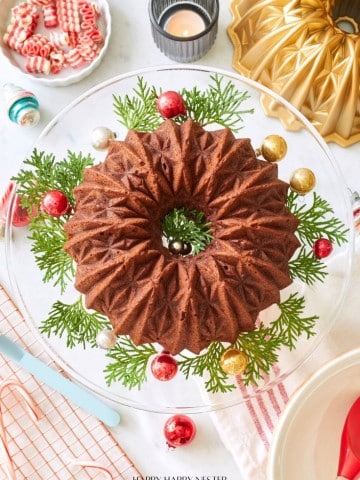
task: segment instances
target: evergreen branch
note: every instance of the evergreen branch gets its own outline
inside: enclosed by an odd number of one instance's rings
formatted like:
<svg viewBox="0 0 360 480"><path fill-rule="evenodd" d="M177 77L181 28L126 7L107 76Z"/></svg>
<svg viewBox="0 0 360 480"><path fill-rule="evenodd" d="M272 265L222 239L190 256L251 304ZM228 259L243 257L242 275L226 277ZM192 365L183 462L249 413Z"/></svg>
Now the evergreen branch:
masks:
<svg viewBox="0 0 360 480"><path fill-rule="evenodd" d="M181 240L190 243L192 246L192 254L195 255L201 251L205 250L206 246L210 243L213 237L210 228L211 224L205 221L203 212L198 212L195 210L188 210L184 208L177 209L175 208L165 216L162 225L163 234L169 241L174 240Z"/></svg>
<svg viewBox="0 0 360 480"><path fill-rule="evenodd" d="M305 333L308 339L316 333L314 329L318 316L303 317L301 316L305 307L305 297L298 297L298 293L294 293L289 296L287 300L279 304L280 314L278 318L270 324L270 329L269 333L272 338L278 338L282 345L286 346L290 351L295 348L295 343L301 335Z"/></svg>
<svg viewBox="0 0 360 480"><path fill-rule="evenodd" d="M64 247L66 240L66 235L64 229L64 224L67 220L67 216L56 218L43 214L39 214L33 218L29 225L30 234L28 238L32 241L31 250L34 255L37 266L43 272L43 282L46 283L52 281L54 286L59 286L62 294L65 290L68 282L72 282L75 274L74 264L72 258L65 252Z"/></svg>
<svg viewBox="0 0 360 480"><path fill-rule="evenodd" d="M289 268L290 276L293 280L296 278L300 279L303 282L308 285L313 285L317 281L324 281L327 274L326 265L319 259L315 257L312 250L307 250L305 246L302 246L297 255L294 259L290 260L289 264Z"/></svg>
<svg viewBox="0 0 360 480"><path fill-rule="evenodd" d="M178 361L178 366L187 379L194 374L202 377L208 372L209 378L205 382L205 387L208 392L214 392L212 393L220 392L224 393L233 390L236 386L233 384L229 384L227 374L220 368L220 358L225 349L225 347L219 342L212 342L204 353L199 354L195 357L188 357L183 354L178 355L182 358Z"/></svg>
<svg viewBox="0 0 360 480"><path fill-rule="evenodd" d="M196 86L191 89L182 89L179 93L183 97L187 110L187 114L173 118L174 122L181 124L190 118L202 126L213 124L232 129L236 133L242 128L239 124L243 121L243 115L253 113L254 109L242 109L241 104L249 98L248 92L240 92L230 80L224 85L222 76L216 74L210 76L211 82L206 90L202 91ZM161 90L157 91L154 86L149 87L142 77L137 77L137 87L133 89L133 97L127 94L122 97L113 95L113 104L115 113L118 117L119 122L128 129L133 129L143 132L151 132L160 126L164 119L159 113L156 106L156 99L161 94Z"/></svg>
<svg viewBox="0 0 360 480"><path fill-rule="evenodd" d="M297 202L299 195L292 191L288 195L287 205L290 211L299 219L300 223L298 227L297 232L302 243L312 247L315 241L320 238L325 237L330 241L339 245L347 241L346 237L348 230L340 220L332 215L334 213L332 208L328 202L320 197L316 192L313 192L312 203L310 206L303 204Z"/></svg>
<svg viewBox="0 0 360 480"><path fill-rule="evenodd" d="M141 386L146 380L146 370L149 359L157 352L153 344L145 344L136 346L129 337L125 336L119 337L118 343L105 355L113 361L106 366L104 370L106 382L109 385L116 381L120 382L126 387L130 389L137 387L139 390Z"/></svg>
<svg viewBox="0 0 360 480"><path fill-rule="evenodd" d="M270 329L261 322L257 325L255 330L240 334L233 347L245 352L248 360L248 364L246 369L242 375L242 380L245 385L253 384L257 385L258 381L262 379L264 374L268 374L272 365L276 363L278 359L278 350L281 348L282 340L280 336L275 336L270 334Z"/></svg>
<svg viewBox="0 0 360 480"><path fill-rule="evenodd" d="M84 169L90 166L94 163L94 159L89 155L85 156L80 153L78 155L68 150L67 157L62 160L57 162L54 154L47 154L43 151L39 151L35 148L30 157L23 162L29 168L21 169L17 175L11 178L17 183L17 193L21 199L21 204L31 214L34 206L39 207L43 194L53 189L62 191L67 197L70 203L74 205L73 188L82 181Z"/></svg>
<svg viewBox="0 0 360 480"><path fill-rule="evenodd" d="M184 99L187 109L187 115L183 118L178 119L179 123L184 122L187 118L191 118L203 127L210 124L215 124L232 129L235 134L242 128L238 124L243 122L243 116L246 114L251 114L255 111L252 109L241 109L240 106L244 101L250 98L247 92L240 92L230 80L225 85L223 84L224 78L216 74L210 76L212 82L206 90L200 91L196 86L189 90L183 89L180 93Z"/></svg>
<svg viewBox="0 0 360 480"><path fill-rule="evenodd" d="M77 301L72 304L66 304L60 301L56 301L53 305L47 319L42 322L39 329L41 333L45 334L48 338L54 335L61 338L65 335L66 339L66 344L68 348L72 348L78 345L82 345L85 349L87 342L92 346L96 346L96 337L101 330L108 326L109 322L105 317L96 312L90 312L86 310L80 297Z"/></svg>
<svg viewBox="0 0 360 480"><path fill-rule="evenodd" d="M156 105L156 100L160 93L156 91L155 86L149 87L140 75L137 79L137 88L133 89L135 96L131 97L129 95L125 95L124 97L113 95L113 104L115 113L118 117L119 122L127 128L128 130L133 129L144 132L149 132L154 130L159 127L163 120L159 114Z"/></svg>

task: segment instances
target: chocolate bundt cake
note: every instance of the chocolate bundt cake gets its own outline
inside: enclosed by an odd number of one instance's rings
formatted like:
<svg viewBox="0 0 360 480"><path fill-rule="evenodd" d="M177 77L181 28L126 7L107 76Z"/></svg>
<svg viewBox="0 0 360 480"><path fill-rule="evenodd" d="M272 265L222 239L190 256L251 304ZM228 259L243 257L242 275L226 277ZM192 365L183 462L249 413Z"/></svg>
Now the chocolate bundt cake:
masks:
<svg viewBox="0 0 360 480"><path fill-rule="evenodd" d="M257 159L249 139L236 139L229 128L209 132L191 120L179 125L171 120L167 120L153 133L142 133L131 130L124 141L111 141L105 162L85 170L83 182L74 191L76 202L75 213L65 226L67 237L65 248L77 264L75 287L86 297L86 306L108 315L116 334L128 334L136 344L156 342L174 355L185 348L197 354L212 341L234 342L240 332L252 330L260 311L280 300L280 290L291 284L288 263L299 243L294 233L298 225L297 219L285 206L289 185L278 178L277 165ZM176 255L170 252L162 236L162 221L168 212L181 207L202 212L211 226L212 242L197 255Z"/></svg>

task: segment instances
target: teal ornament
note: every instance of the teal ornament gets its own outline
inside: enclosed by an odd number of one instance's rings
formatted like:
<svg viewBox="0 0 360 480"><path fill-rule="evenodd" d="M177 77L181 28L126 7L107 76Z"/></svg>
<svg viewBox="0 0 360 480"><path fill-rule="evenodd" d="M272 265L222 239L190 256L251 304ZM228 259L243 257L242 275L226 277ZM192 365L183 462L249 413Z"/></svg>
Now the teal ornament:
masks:
<svg viewBox="0 0 360 480"><path fill-rule="evenodd" d="M11 121L22 126L33 126L37 125L40 119L39 102L33 93L25 90L20 87L10 83L11 84L5 84L4 89L4 99L7 109L8 116Z"/></svg>

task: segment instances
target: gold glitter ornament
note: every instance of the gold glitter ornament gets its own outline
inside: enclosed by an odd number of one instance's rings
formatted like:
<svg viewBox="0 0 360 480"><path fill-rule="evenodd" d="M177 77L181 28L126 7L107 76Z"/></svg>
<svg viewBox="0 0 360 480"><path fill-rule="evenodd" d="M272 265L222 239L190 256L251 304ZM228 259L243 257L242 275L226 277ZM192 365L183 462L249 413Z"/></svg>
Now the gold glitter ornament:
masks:
<svg viewBox="0 0 360 480"><path fill-rule="evenodd" d="M224 372L230 375L238 375L244 372L248 364L248 360L246 354L240 350L233 348L225 350L221 356L220 361L220 366Z"/></svg>
<svg viewBox="0 0 360 480"><path fill-rule="evenodd" d="M264 159L271 163L276 162L282 159L286 155L287 151L287 144L283 137L273 134L266 137L263 141L261 146L259 150Z"/></svg>
<svg viewBox="0 0 360 480"><path fill-rule="evenodd" d="M293 173L290 179L290 186L292 190L301 195L304 195L310 192L314 188L316 183L316 179L314 174L311 169L305 168L297 168Z"/></svg>

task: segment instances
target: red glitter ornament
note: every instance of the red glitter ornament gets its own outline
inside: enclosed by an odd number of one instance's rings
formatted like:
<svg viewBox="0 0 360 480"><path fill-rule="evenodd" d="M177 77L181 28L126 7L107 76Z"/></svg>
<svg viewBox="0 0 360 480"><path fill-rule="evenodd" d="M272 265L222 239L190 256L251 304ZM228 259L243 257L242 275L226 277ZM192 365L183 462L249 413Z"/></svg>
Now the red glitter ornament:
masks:
<svg viewBox="0 0 360 480"><path fill-rule="evenodd" d="M167 420L164 427L164 433L168 446L176 448L177 447L184 446L192 442L195 436L196 432L196 426L192 419L185 415L174 415Z"/></svg>
<svg viewBox="0 0 360 480"><path fill-rule="evenodd" d="M186 106L182 97L180 94L174 91L166 91L159 95L156 102L157 108L159 112L163 117L168 118L173 118L180 115L185 115L187 111Z"/></svg>
<svg viewBox="0 0 360 480"><path fill-rule="evenodd" d="M176 374L178 370L178 365L176 359L171 355L165 351L154 357L151 363L151 371L153 375L157 380L164 381L168 381L172 379Z"/></svg>
<svg viewBox="0 0 360 480"><path fill-rule="evenodd" d="M12 225L16 227L21 227L25 226L29 224L30 220L29 214L25 208L21 207L21 201L19 195L15 194L13 210L12 215ZM5 229L5 223L9 208L10 204L11 195L15 187L15 183L10 182L7 187L6 191L0 200L0 217L1 225L3 225L3 229ZM36 215L36 211L33 207L33 215ZM1 234L0 238L2 238Z"/></svg>
<svg viewBox="0 0 360 480"><path fill-rule="evenodd" d="M320 259L328 257L331 253L333 249L333 246L331 242L326 238L320 238L314 242L313 248L313 252L316 257Z"/></svg>
<svg viewBox="0 0 360 480"><path fill-rule="evenodd" d="M69 204L67 196L62 192L58 190L50 190L43 195L41 202L41 210L49 215L55 217L59 217L65 214L69 211Z"/></svg>

